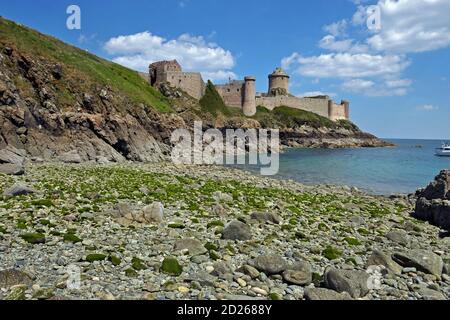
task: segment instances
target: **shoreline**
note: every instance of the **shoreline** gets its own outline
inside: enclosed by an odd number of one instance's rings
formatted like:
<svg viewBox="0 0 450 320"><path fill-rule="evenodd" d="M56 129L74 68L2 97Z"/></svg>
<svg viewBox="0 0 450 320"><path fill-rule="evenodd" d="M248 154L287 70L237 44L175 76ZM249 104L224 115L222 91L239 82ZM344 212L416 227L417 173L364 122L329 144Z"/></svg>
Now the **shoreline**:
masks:
<svg viewBox="0 0 450 320"><path fill-rule="evenodd" d="M450 279L432 270L414 268L405 260L394 262L390 257L403 256L421 251L432 260L449 262L448 239L439 239L439 229L410 217L413 204L404 199L372 196L358 191L322 186L306 186L294 181L287 181L255 176L236 169L213 166L177 166L165 163L105 165L91 164L67 165L53 164L28 164L25 176L0 176L0 194L7 193L10 187L20 182L32 190L25 196L0 196L0 250L4 258L0 263L0 272L17 274L28 283L0 293L4 297L18 295L24 299L124 299L215 300L270 299L274 300L331 299L400 300L433 298L448 299ZM66 288L67 270L71 266L82 272L81 287L76 290ZM368 271L373 263L383 265L387 273L378 274L380 286L367 288L371 276ZM340 291L332 282L341 276L348 277L351 294Z"/></svg>

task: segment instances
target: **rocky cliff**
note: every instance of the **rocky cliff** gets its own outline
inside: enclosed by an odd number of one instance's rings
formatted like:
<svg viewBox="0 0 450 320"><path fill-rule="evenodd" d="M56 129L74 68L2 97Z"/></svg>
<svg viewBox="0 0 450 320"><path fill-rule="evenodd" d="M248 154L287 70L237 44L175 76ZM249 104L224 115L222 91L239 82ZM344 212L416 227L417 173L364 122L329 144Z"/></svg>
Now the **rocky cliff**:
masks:
<svg viewBox="0 0 450 320"><path fill-rule="evenodd" d="M264 120L268 115L253 119L247 119L234 111L229 114L217 113L208 110L182 92L166 87L159 91L149 86L138 73L98 57L0 17L0 149L8 148L16 154L25 152L36 159L51 160L57 159L69 162L94 161L100 162L129 160L146 162L163 160L170 151L170 134L173 129L191 127L193 120L204 120L205 127L231 128L244 127L270 127L273 123ZM385 146L383 142L370 135L363 133L355 127L347 127L338 124L318 127L307 120L292 124L279 118L275 128L281 128L282 143L289 146L351 147L366 146Z"/></svg>

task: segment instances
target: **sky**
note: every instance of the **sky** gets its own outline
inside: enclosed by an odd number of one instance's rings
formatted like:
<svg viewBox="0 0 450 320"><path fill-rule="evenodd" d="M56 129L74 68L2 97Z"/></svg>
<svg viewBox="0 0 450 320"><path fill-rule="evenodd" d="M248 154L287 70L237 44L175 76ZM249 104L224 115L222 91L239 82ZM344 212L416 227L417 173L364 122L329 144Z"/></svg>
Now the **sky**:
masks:
<svg viewBox="0 0 450 320"><path fill-rule="evenodd" d="M192 0L89 0L22 0L12 1L1 0L0 15L48 34L98 55L136 70L146 71L150 63L158 60L177 59L186 71L200 71L205 79L220 83L250 75L256 76L258 92L266 92L268 85L267 75L281 65L291 76L290 93L299 96L327 94L338 102L342 99L351 101L351 120L364 130L383 138L450 139L450 18L450 0ZM66 24L73 12L67 13L67 9L71 4L80 7L80 29L69 29Z"/></svg>

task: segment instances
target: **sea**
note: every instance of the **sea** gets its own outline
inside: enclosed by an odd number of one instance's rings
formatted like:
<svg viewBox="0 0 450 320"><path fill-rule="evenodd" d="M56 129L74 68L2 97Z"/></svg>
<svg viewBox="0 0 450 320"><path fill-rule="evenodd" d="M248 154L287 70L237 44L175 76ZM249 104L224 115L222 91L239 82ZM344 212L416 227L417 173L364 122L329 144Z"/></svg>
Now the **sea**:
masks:
<svg viewBox="0 0 450 320"><path fill-rule="evenodd" d="M272 177L280 179L291 179L307 185L327 184L334 185L344 185L357 188L371 194L378 195L408 194L413 193L418 189L426 187L442 169L450 169L450 157L435 157L435 149L441 146L443 141L433 140L384 139L395 144L397 147L381 148L339 149L290 149L280 155L280 165L278 174ZM236 165L232 166L260 175L260 165Z"/></svg>

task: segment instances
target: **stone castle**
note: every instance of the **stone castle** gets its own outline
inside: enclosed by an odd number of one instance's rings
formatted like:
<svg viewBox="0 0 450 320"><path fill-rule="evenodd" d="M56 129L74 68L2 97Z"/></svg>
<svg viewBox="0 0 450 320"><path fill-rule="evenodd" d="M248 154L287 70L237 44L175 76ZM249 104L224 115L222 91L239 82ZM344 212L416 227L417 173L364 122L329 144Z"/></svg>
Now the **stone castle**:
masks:
<svg viewBox="0 0 450 320"><path fill-rule="evenodd" d="M256 93L256 78L251 76L244 77L244 80L230 80L227 84L219 85L215 85L217 91L220 95L227 106L232 107L241 108L244 114L250 117L256 114L256 106L263 106L268 109L272 110L277 107L282 106L309 111L334 121L341 120L349 120L349 101L343 101L339 104L335 103L329 96L299 97L294 96L289 93L289 75L285 73L283 69L277 68L273 73L269 75L269 87L267 93ZM174 87L181 89L195 99L200 100L205 93L206 86L200 73L192 72L183 72L182 68L176 60L170 61L163 61L152 63L149 68L149 80L151 85L155 86L162 83L167 83Z"/></svg>

